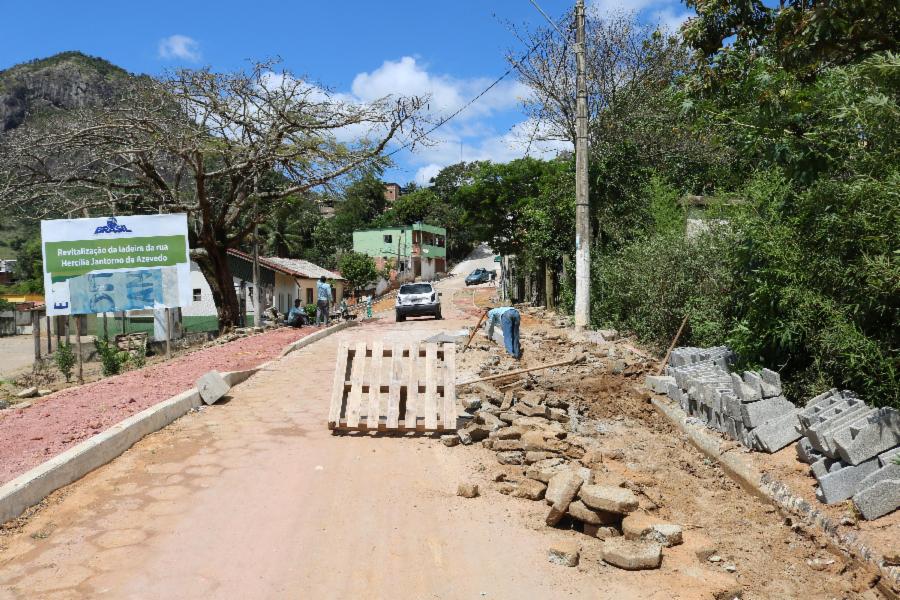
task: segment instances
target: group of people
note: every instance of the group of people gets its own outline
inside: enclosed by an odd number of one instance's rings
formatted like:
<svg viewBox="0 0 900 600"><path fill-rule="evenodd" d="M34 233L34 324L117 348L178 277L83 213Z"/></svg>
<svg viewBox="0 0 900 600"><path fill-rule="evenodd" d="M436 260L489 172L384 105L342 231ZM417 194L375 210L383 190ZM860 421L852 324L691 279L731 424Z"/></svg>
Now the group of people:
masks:
<svg viewBox="0 0 900 600"><path fill-rule="evenodd" d="M318 327L329 325L332 296L332 288L325 276L321 276L316 285L316 314L315 325ZM307 324L308 316L299 298L294 301L294 305L289 311L285 319L285 324L292 327L301 327Z"/></svg>

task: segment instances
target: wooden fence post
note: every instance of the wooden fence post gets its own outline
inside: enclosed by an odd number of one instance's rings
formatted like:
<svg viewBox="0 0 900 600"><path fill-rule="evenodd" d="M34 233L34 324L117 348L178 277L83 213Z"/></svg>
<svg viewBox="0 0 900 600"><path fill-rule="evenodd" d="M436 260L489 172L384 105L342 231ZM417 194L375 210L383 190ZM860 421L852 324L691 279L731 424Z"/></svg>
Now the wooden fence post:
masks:
<svg viewBox="0 0 900 600"><path fill-rule="evenodd" d="M34 369L36 370L41 358L40 329L40 310L32 309L31 313L34 344Z"/></svg>

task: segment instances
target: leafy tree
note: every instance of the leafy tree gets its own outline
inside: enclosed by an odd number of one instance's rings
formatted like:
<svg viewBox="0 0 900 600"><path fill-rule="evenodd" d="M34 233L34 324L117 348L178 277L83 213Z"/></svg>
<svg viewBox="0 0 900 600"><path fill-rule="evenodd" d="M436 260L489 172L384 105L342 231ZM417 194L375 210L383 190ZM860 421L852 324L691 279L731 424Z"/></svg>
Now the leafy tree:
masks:
<svg viewBox="0 0 900 600"><path fill-rule="evenodd" d="M367 255L351 251L341 255L338 261L338 268L342 276L347 280L349 285L354 291L354 295L358 296L360 291L364 289L378 280L380 274L373 259Z"/></svg>
<svg viewBox="0 0 900 600"><path fill-rule="evenodd" d="M380 168L370 167L359 171L344 188L341 199L335 202L334 228L337 234L336 244L338 248L348 250L352 248L352 231L367 227L374 219L384 211L386 205L384 185L380 178L382 172Z"/></svg>
<svg viewBox="0 0 900 600"><path fill-rule="evenodd" d="M379 159L389 140L402 133L417 136L416 118L425 101L419 98L385 98L366 104L347 102L285 71L275 72L273 63L258 63L247 72L215 73L208 69L181 70L164 79L138 78L125 85L122 100L109 107L87 108L53 116L39 125L18 128L0 138L0 202L32 217L70 213L111 212L186 212L189 217L192 254L209 282L219 313L220 328L234 325L239 319L239 307L227 258L228 249L241 246L258 223L265 221L286 199L338 180ZM338 143L334 132L350 128L362 131L358 142Z"/></svg>

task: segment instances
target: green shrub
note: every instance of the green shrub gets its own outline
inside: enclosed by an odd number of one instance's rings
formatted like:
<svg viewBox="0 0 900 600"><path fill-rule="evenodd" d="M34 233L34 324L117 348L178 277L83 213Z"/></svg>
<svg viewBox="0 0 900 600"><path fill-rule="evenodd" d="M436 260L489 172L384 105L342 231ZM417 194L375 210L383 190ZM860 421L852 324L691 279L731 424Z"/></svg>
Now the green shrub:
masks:
<svg viewBox="0 0 900 600"><path fill-rule="evenodd" d="M124 365L128 359L128 353L120 351L115 344L111 344L108 340L97 338L94 343L101 360L101 368L103 376L112 376L120 373Z"/></svg>
<svg viewBox="0 0 900 600"><path fill-rule="evenodd" d="M315 320L317 308L317 304L308 304L304 306L305 312L309 321L311 322Z"/></svg>
<svg viewBox="0 0 900 600"><path fill-rule="evenodd" d="M54 358L56 365L65 378L66 382L70 382L73 368L77 362L77 358L70 343L64 342L60 343Z"/></svg>
<svg viewBox="0 0 900 600"><path fill-rule="evenodd" d="M727 226L719 225L692 239L687 239L680 231L674 230L631 243L613 256L598 256L592 263L592 325L596 327L610 326L635 334L641 342L657 350L664 350L677 331L686 314L689 320L679 344L712 345L723 343L733 321L730 299L735 287L731 252L734 236Z"/></svg>

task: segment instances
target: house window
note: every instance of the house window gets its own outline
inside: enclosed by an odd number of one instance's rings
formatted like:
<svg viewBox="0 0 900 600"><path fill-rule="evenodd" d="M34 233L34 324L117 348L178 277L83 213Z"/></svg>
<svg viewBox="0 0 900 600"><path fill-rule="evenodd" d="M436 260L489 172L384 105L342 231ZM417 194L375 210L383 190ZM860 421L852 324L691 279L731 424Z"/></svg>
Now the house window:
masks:
<svg viewBox="0 0 900 600"><path fill-rule="evenodd" d="M200 302L202 299L202 290L198 288L194 288L196 289L193 289L193 301L196 302Z"/></svg>
<svg viewBox="0 0 900 600"><path fill-rule="evenodd" d="M309 304L313 304L313 289L311 288L307 288L306 291L306 303Z"/></svg>
<svg viewBox="0 0 900 600"><path fill-rule="evenodd" d="M393 243L392 242L392 234L384 234L383 237L384 243L389 244Z"/></svg>

